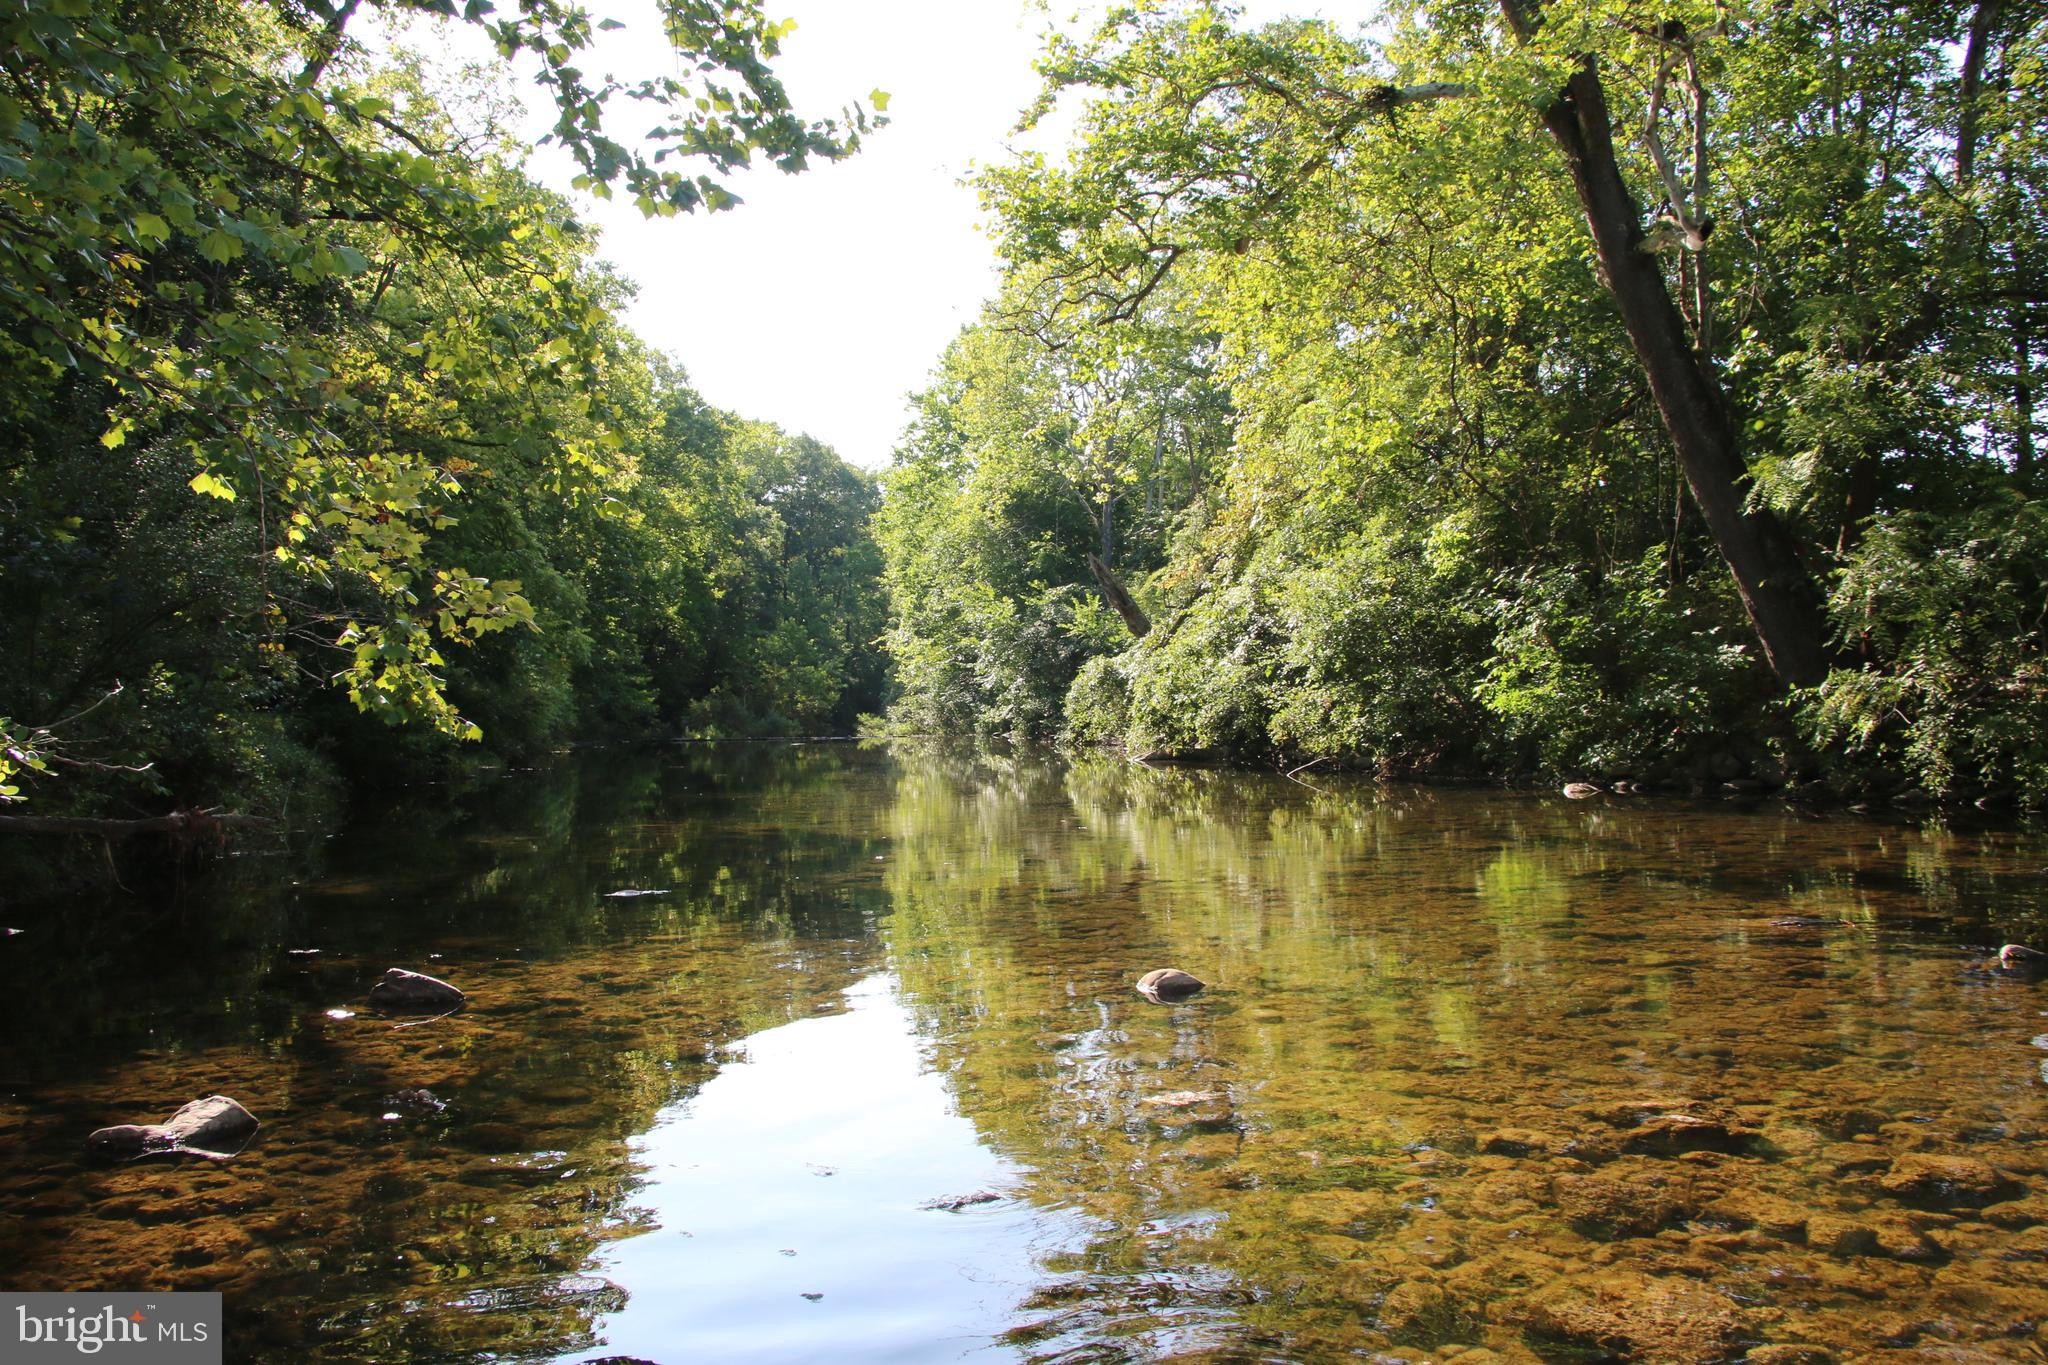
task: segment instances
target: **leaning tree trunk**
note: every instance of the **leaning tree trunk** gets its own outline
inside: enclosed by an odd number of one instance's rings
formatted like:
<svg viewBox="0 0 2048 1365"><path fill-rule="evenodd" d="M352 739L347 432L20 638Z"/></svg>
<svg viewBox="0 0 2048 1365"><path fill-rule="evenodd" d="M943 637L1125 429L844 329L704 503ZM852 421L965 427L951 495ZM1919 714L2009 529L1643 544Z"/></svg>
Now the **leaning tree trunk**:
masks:
<svg viewBox="0 0 2048 1365"><path fill-rule="evenodd" d="M1584 55L1562 93L1542 110L1543 121L1564 155L1592 235L1602 281L1618 307L1695 502L1733 576L1750 621L1777 676L1791 686L1813 686L1825 679L1830 663L1822 601L1784 524L1766 509L1746 507L1748 475L1723 393L1692 346L1655 255L1644 249L1640 210L1620 171L1603 87L1592 55ZM1502 0L1503 10L1517 34L1527 39L1536 27L1531 0Z"/></svg>
<svg viewBox="0 0 2048 1365"><path fill-rule="evenodd" d="M1134 637L1142 638L1150 632L1149 619L1114 572L1100 555L1089 553L1088 566L1108 604L1116 611Z"/></svg>

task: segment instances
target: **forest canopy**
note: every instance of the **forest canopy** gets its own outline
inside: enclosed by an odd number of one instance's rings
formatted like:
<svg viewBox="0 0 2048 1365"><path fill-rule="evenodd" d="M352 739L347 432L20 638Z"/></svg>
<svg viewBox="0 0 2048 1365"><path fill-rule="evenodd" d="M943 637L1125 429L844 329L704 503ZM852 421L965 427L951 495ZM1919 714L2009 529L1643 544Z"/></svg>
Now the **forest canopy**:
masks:
<svg viewBox="0 0 2048 1365"><path fill-rule="evenodd" d="M800 115L770 68L786 29L747 0L663 0L643 17L676 47L684 74L632 85L594 79L579 68L594 25L575 5L182 0L10 0L0 7L0 426L0 805L29 802L40 816L133 816L221 805L277 817L351 779L394 780L483 736L500 756L604 734L842 731L881 695L873 481L810 440L715 411L618 321L629 290L601 260L572 203L532 180L496 99L509 68L537 79L557 113L550 136L575 158L579 191L628 196L650 217L732 206L731 174L758 161L792 172L855 152L872 119L858 106L821 120ZM484 33L498 64L446 89L420 61L355 37L370 13L422 12Z"/></svg>
<svg viewBox="0 0 2048 1365"><path fill-rule="evenodd" d="M1379 771L1754 783L1820 779L1996 800L2048 797L2048 530L2037 500L2048 96L2048 11L2038 4L1643 3L1639 0L1399 1L1355 34L1313 20L1250 25L1226 5L1121 6L1092 35L1051 41L1039 113L1073 108L1080 126L1068 155L1014 157L980 179L1008 270L1004 292L946 355L888 481L882 520L900 684L895 726L1061 736L1148 753L1356 763Z"/></svg>

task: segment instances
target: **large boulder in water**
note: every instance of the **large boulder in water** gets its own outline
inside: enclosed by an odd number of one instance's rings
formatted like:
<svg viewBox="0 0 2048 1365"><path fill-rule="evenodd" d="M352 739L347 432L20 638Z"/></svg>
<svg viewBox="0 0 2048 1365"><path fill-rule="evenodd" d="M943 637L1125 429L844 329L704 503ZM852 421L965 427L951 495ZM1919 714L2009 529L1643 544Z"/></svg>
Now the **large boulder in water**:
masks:
<svg viewBox="0 0 2048 1365"><path fill-rule="evenodd" d="M1139 979L1135 987L1139 994L1156 1003L1169 1003L1187 999L1205 988L1205 983L1185 971L1170 968L1151 971Z"/></svg>
<svg viewBox="0 0 2048 1365"><path fill-rule="evenodd" d="M186 1154L223 1160L240 1152L260 1124L250 1112L228 1096L214 1095L190 1102L160 1124L115 1126L97 1130L87 1137L87 1146L96 1153L125 1161L153 1154Z"/></svg>
<svg viewBox="0 0 2048 1365"><path fill-rule="evenodd" d="M420 973L395 968L389 969L369 994L369 1004L381 1010L397 1013L441 1013L453 1010L462 1005L466 998L461 990L444 981Z"/></svg>

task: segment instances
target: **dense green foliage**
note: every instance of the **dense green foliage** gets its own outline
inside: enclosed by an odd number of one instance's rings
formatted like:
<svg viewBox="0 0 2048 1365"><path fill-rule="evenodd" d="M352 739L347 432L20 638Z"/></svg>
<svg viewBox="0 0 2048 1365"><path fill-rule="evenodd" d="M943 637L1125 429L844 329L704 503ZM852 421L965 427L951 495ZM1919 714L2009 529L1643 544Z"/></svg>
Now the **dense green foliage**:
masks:
<svg viewBox="0 0 2048 1365"><path fill-rule="evenodd" d="M1082 101L1078 144L1062 162L1027 155L983 178L1011 273L1003 296L949 354L889 478L884 519L904 729L983 728L1123 744L1134 750L1356 762L1390 772L1453 771L1690 780L1814 775L1913 782L1937 793L2048 795L2048 548L2037 507L2042 302L2048 297L2048 10L2024 3L1866 5L1396 0L1361 37L1303 21L1250 29L1224 7L1190 2L1118 9L1091 40L1050 45L1046 103ZM1097 602L1076 491L1108 486L1147 511L1115 563L1152 625L1134 638ZM1150 417L1076 441L1083 382L1112 372Z"/></svg>
<svg viewBox="0 0 2048 1365"><path fill-rule="evenodd" d="M358 3L10 0L0 11L0 570L0 803L28 799L36 813L133 815L216 804L280 815L342 773L388 778L480 737L503 755L605 734L841 729L880 699L871 481L814 443L716 413L615 320L625 296L567 203L531 183L498 123L493 71L444 96L404 57L375 58L349 37ZM720 177L759 155L790 171L853 150L868 118L800 120L768 67L784 29L741 0L664 0L657 15L692 75L624 89L592 89L575 64L592 35L587 14L546 0L512 8L375 0L482 26L505 59L537 63L588 191L626 190L651 216L736 203ZM666 125L636 148L605 134L606 101L656 105Z"/></svg>

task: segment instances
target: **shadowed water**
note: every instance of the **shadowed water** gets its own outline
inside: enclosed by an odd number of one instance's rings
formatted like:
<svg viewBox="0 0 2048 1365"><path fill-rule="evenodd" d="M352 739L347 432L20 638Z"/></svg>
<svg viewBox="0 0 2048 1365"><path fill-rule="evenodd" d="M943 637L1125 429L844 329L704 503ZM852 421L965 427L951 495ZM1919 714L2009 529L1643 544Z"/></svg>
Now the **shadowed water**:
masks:
<svg viewBox="0 0 2048 1365"><path fill-rule="evenodd" d="M0 966L0 1287L220 1289L232 1361L402 1361L1447 1360L2042 1360L2048 1341L2048 988L1987 970L1988 950L2040 923L2048 848L2037 836L1816 817L1784 807L1590 802L902 750L750 745L593 756L403 803L303 856L247 857L221 885L155 917L115 904L8 910ZM265 1124L234 1161L96 1162L79 1141L99 1125L158 1120L191 1097L237 1097ZM393 964L449 977L472 995L461 1014L401 1028L363 1004L369 984ZM1130 983L1171 964L1211 983L1189 1002L1149 1004Z"/></svg>

